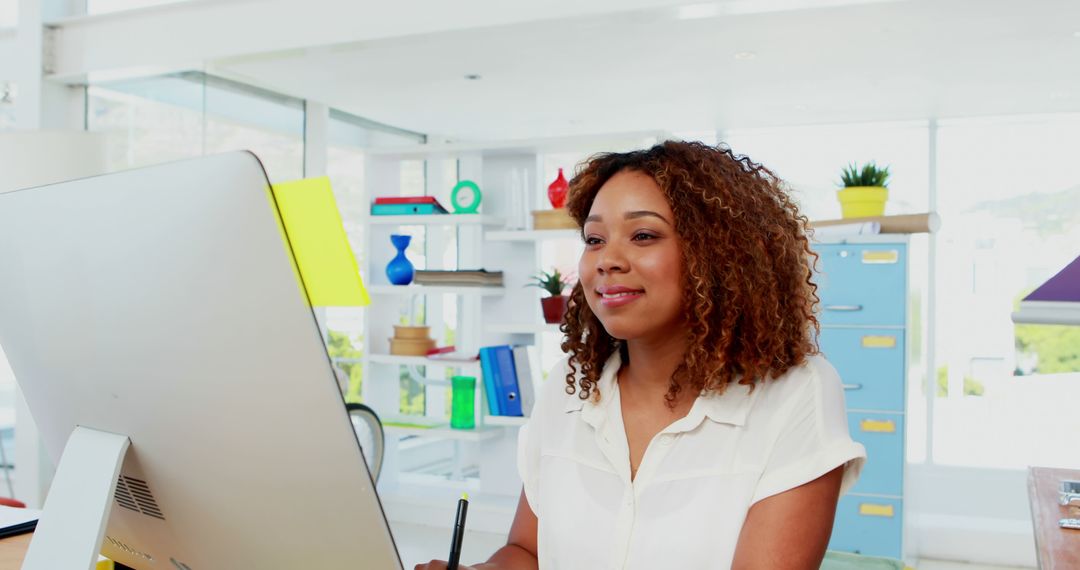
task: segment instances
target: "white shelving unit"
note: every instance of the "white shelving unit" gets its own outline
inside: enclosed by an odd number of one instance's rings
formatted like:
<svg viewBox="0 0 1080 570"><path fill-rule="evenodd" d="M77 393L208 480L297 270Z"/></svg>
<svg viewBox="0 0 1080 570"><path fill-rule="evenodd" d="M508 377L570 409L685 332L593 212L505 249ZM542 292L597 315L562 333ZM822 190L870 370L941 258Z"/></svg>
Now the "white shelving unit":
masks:
<svg viewBox="0 0 1080 570"><path fill-rule="evenodd" d="M517 428L528 419L488 416L480 362L389 355L389 340L397 323L423 299L424 318L439 346L445 344L444 331L452 330L457 353L476 354L480 347L501 344L534 344L559 329L542 321L539 299L542 291L527 284L541 268L541 248L564 239L569 247L580 247L580 235L576 230L532 230L530 210L549 208L545 191L555 173L546 171L548 153L564 156L570 151L582 157L595 152L639 148L655 143L664 134L655 132L612 136L480 144L423 145L372 150L366 153L365 174L369 197L401 195L402 161L424 161L426 194L436 197L450 210L449 191L461 178L478 183L483 196L479 214L415 216L365 216L365 280L373 300L364 323L363 398L380 416L404 425L387 425L387 450L379 486L388 515L404 522L431 524L430 513L448 506L434 501L420 509L421 497L443 497L445 487L468 491L480 501L470 509L470 528L499 532L507 531L521 486L516 469ZM484 269L503 272L503 287L393 286L387 282L385 267L396 253L388 236L401 232L415 236L405 255L420 269ZM476 430L458 430L448 428L448 376L456 373L477 378ZM400 417L400 378L406 375L423 381L427 418L414 422ZM473 526L472 510L490 503L490 515L480 527ZM574 163L558 164L571 175Z"/></svg>
<svg viewBox="0 0 1080 570"><path fill-rule="evenodd" d="M417 436L478 442L496 438L501 435L501 430L496 427L481 427L471 430L452 429L448 426L440 427L430 427L385 425L384 430L389 436ZM514 425L508 423L500 425Z"/></svg>
<svg viewBox="0 0 1080 570"><path fill-rule="evenodd" d="M406 296L432 294L430 295L443 294L481 296L493 296L502 295L507 291L502 287L474 286L422 286L409 284L405 286L383 285L373 285L368 288L369 293L375 295L391 295Z"/></svg>

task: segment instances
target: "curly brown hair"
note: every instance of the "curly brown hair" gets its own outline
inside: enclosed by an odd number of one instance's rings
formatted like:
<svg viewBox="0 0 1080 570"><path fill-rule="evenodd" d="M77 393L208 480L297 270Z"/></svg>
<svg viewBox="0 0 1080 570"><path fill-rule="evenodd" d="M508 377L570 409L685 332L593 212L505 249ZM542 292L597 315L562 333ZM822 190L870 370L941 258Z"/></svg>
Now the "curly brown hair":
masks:
<svg viewBox="0 0 1080 570"><path fill-rule="evenodd" d="M821 327L813 311L819 300L812 274L818 258L808 243L809 222L786 192L784 183L771 171L722 145L714 147L697 142L667 141L646 150L600 154L587 160L571 180L567 208L572 218L582 227L600 188L615 174L625 170L641 172L653 178L670 204L685 263L683 295L689 333L687 354L670 379L666 402L672 407L681 391L688 387L722 393L733 380L753 387L758 380L777 377L818 351L815 338ZM570 356L566 392L587 400L594 391L600 397L597 385L604 362L618 349L627 363L629 357L622 342L609 335L587 303L580 282L572 290L561 331L566 335L560 347ZM581 371L580 385L574 381L578 367Z"/></svg>

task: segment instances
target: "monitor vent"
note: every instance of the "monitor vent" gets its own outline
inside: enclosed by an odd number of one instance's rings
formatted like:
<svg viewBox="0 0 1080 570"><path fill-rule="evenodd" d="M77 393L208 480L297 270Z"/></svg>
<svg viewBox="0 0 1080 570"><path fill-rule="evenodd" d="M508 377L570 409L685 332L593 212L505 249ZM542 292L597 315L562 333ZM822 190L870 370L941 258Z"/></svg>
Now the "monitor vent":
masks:
<svg viewBox="0 0 1080 570"><path fill-rule="evenodd" d="M121 475L118 481L115 494L116 501L124 508L163 520L165 520L164 515L158 506L146 482L142 480L123 475Z"/></svg>

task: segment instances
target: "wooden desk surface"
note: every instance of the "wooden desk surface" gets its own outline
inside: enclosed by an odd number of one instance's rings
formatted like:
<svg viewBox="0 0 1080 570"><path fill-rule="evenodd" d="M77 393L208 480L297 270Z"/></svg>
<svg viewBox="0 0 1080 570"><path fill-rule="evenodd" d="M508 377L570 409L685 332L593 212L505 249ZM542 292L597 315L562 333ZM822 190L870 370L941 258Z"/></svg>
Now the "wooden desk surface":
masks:
<svg viewBox="0 0 1080 570"><path fill-rule="evenodd" d="M1028 473L1028 488L1039 568L1045 570L1063 570L1080 568L1080 530L1061 529L1058 523L1061 518L1079 518L1069 514L1068 509L1059 504L1058 496L1061 480L1066 479L1080 480L1080 471L1038 467L1030 467Z"/></svg>
<svg viewBox="0 0 1080 570"><path fill-rule="evenodd" d="M19 570L29 546L33 532L11 537L0 540L0 570Z"/></svg>

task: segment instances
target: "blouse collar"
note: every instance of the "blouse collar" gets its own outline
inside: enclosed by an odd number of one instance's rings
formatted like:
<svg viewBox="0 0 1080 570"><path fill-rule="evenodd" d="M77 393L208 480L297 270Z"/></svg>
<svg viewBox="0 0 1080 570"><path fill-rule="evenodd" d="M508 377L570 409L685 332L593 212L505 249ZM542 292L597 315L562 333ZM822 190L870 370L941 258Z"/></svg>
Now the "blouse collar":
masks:
<svg viewBox="0 0 1080 570"><path fill-rule="evenodd" d="M688 431L694 429L706 418L714 422L739 426L743 426L760 390L760 385L751 392L749 386L736 383L729 384L722 394L711 391L705 391L697 398L687 416L673 423L667 431ZM593 397L583 400L576 395L569 395L564 409L566 413L582 411L582 419L594 427L600 426L608 417L610 404L618 399L613 397L617 386L616 375L621 366L621 355L617 349L604 364L597 385L601 398L597 402ZM579 370L576 377L582 376Z"/></svg>

